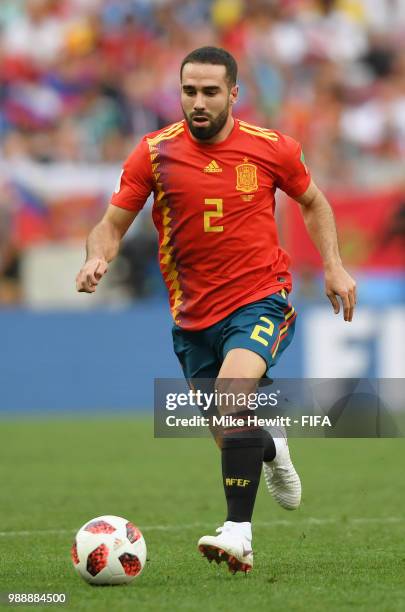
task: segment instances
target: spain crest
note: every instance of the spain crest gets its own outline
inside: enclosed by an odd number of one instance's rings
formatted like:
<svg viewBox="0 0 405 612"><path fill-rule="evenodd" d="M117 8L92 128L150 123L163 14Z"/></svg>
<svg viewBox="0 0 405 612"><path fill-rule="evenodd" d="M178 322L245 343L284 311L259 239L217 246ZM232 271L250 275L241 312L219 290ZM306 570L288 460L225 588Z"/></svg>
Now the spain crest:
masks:
<svg viewBox="0 0 405 612"><path fill-rule="evenodd" d="M243 192L250 192L258 190L257 167L253 164L249 162L247 157L244 158L244 163L240 164L235 168L237 176L237 180L236 189Z"/></svg>

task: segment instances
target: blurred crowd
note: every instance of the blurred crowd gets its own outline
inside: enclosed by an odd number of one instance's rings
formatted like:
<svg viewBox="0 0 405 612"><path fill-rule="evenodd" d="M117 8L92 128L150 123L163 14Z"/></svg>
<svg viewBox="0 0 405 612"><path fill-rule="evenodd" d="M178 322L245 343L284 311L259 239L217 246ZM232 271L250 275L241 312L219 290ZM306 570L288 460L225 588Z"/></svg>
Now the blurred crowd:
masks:
<svg viewBox="0 0 405 612"><path fill-rule="evenodd" d="M322 187L381 187L404 182L405 140L405 0L0 0L0 168L28 161L49 168L51 164L120 164L142 135L181 118L179 103L179 66L183 57L192 49L206 44L223 46L236 56L239 66L240 99L234 114L253 123L287 132L302 142L307 162ZM0 214L0 238L8 230Z"/></svg>
<svg viewBox="0 0 405 612"><path fill-rule="evenodd" d="M391 178L390 162L403 161L405 153L405 2L401 0L2 0L0 14L0 115L1 157L11 160L26 157L45 164L54 161L120 162L141 135L180 118L178 72L180 61L190 49L206 44L224 46L236 56L240 67L241 97L236 114L262 125L282 129L302 141L307 158L318 177L326 183L362 179L356 172L359 155L381 163L380 172Z"/></svg>

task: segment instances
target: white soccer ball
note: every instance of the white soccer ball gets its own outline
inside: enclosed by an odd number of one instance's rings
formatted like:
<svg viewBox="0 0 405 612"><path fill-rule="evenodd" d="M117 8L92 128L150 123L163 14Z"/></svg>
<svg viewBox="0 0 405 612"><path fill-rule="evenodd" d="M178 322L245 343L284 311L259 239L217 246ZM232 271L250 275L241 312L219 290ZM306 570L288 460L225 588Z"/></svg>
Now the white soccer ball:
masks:
<svg viewBox="0 0 405 612"><path fill-rule="evenodd" d="M71 556L74 567L81 577L88 583L102 585L112 585L129 583L142 572L145 565L147 552L145 541L141 532L134 524L127 520L117 516L107 515L95 518L89 521L78 530L71 551Z"/></svg>

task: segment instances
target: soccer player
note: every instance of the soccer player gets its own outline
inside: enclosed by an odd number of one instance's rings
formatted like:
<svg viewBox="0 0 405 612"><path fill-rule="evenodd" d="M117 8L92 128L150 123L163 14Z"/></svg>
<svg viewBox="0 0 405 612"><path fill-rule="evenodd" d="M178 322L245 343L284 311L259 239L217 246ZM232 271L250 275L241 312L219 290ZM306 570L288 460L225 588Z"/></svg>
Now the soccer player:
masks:
<svg viewBox="0 0 405 612"><path fill-rule="evenodd" d="M197 379L215 379L216 389L230 393L253 392L258 382L276 362L292 339L296 313L287 300L292 287L288 255L279 246L274 216L276 188L280 189L299 202L308 231L323 259L326 293L338 315L341 299L345 321L352 321L356 300L355 282L345 270L340 259L333 213L326 199L312 180L299 144L293 139L275 130L255 126L233 117L232 110L238 98L237 67L235 60L226 50L205 46L188 54L181 66L181 103L185 119L144 137L124 164L120 179L104 216L87 237L87 260L77 276L77 291L93 293L119 249L120 241L153 190L154 196L153 219L159 234L159 255L161 271L167 286L174 323L173 332L174 349L190 385ZM243 426L237 436L233 427L223 429L220 445L224 488L227 505L227 517L216 536L203 536L199 542L199 550L210 560L225 561L231 571L249 571L253 565L251 519L262 467L270 494L286 509L298 508L301 497L301 483L291 461L284 431L273 438L267 430ZM240 409L239 417L245 418L248 410ZM227 414L227 409L219 405L220 414Z"/></svg>

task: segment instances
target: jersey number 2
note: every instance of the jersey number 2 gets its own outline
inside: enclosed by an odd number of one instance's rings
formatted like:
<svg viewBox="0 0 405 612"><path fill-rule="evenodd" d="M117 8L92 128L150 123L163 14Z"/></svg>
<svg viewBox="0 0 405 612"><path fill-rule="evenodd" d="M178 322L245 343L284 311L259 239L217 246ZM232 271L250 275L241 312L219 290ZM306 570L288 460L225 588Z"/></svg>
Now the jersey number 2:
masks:
<svg viewBox="0 0 405 612"><path fill-rule="evenodd" d="M208 210L204 211L204 232L222 232L224 228L219 225L211 225L210 223L211 219L215 218L219 218L223 217L223 199L216 199L206 198L204 202L206 206L214 206L216 210Z"/></svg>

